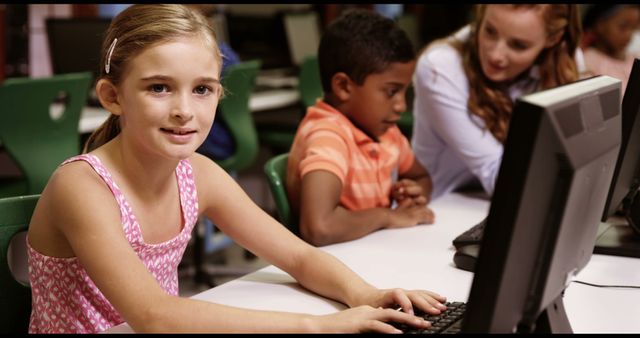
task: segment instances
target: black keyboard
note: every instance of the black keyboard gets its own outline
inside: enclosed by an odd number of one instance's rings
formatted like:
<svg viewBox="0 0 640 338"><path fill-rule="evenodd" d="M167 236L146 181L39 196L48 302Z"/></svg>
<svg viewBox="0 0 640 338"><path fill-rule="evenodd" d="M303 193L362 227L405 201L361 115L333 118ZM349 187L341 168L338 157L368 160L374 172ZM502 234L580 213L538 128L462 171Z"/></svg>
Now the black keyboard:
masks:
<svg viewBox="0 0 640 338"><path fill-rule="evenodd" d="M485 218L480 222L464 232L458 236L453 240L453 244L456 249L457 250L464 246L475 244L480 244L481 242L487 219Z"/></svg>
<svg viewBox="0 0 640 338"><path fill-rule="evenodd" d="M395 327L401 330L406 334L426 334L441 333L452 334L460 332L462 320L466 309L466 304L462 302L449 302L445 303L448 309L437 315L428 314L416 309L414 314L423 318L431 323L431 327L424 329L420 329L404 324L391 324Z"/></svg>

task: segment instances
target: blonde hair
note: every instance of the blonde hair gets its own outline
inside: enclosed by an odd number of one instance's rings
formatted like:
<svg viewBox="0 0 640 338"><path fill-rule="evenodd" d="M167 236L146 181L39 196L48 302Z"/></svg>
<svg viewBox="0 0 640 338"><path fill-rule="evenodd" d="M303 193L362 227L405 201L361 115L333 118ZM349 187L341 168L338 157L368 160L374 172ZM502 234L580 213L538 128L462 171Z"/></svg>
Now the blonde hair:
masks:
<svg viewBox="0 0 640 338"><path fill-rule="evenodd" d="M113 19L104 37L101 50L100 73L98 79L106 79L117 86L122 82L129 61L151 46L186 36L200 36L206 44L211 47L218 64L222 66L222 57L217 44L215 32L206 19L198 12L183 5L171 4L151 4L149 5L133 5L124 10ZM111 114L105 122L92 133L85 144L83 152L89 152L108 142L120 133L120 121L119 116Z"/></svg>
<svg viewBox="0 0 640 338"><path fill-rule="evenodd" d="M487 4L476 5L475 12L475 17L471 24L471 30L469 38L465 41L454 40L449 43L462 54L464 71L469 81L470 93L468 104L469 111L483 120L486 127L501 144L505 141L514 104L505 89L488 79L482 71L478 55L478 42L479 28L485 16ZM539 90L546 89L576 81L579 76L574 56L581 38L582 30L578 6L564 4L560 5L554 4L526 5L509 5L515 7L540 8L548 38L562 34L558 43L551 47L542 50L535 61L540 70L540 77Z"/></svg>

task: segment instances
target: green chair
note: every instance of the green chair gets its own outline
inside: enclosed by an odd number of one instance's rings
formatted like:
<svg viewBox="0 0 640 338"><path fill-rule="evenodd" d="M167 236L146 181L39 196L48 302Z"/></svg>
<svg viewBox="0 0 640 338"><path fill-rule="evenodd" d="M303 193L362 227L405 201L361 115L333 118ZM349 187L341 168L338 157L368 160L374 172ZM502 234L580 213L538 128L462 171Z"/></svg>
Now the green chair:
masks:
<svg viewBox="0 0 640 338"><path fill-rule="evenodd" d="M260 143L265 145L270 146L274 153L279 154L288 151L293 143L297 127L291 126L276 127L272 126L267 127L259 126L259 135Z"/></svg>
<svg viewBox="0 0 640 338"><path fill-rule="evenodd" d="M299 80L299 90L302 102L305 108L314 105L317 98L323 97L323 92L317 56L308 56L303 61L300 67Z"/></svg>
<svg viewBox="0 0 640 338"><path fill-rule="evenodd" d="M86 102L92 75L88 72L52 76L47 78L10 78L0 85L0 141L7 152L23 173L23 177L10 179L0 178L0 197L41 193L50 176L60 163L72 156L79 154L81 150L80 136L78 129L81 111Z"/></svg>
<svg viewBox="0 0 640 338"><path fill-rule="evenodd" d="M286 176L289 153L285 153L276 156L268 160L265 164L264 169L272 196L275 202L279 221L283 224L291 231L297 235L299 234L298 222L293 215L290 206L286 186Z"/></svg>
<svg viewBox="0 0 640 338"><path fill-rule="evenodd" d="M229 66L224 75L222 81L223 86L225 89L225 97L220 101L219 105L221 116L234 138L235 144L235 150L233 155L217 163L227 171L236 171L244 169L250 166L255 160L259 150L258 136L249 105L249 100L255 84L255 80L261 66L261 61L257 60L252 60Z"/></svg>
<svg viewBox="0 0 640 338"><path fill-rule="evenodd" d="M403 112L397 124L402 133L410 140L411 140L413 129L413 107L414 93L413 86L410 86L407 90L406 97L407 107L407 111Z"/></svg>
<svg viewBox="0 0 640 338"><path fill-rule="evenodd" d="M236 173L251 166L256 159L259 151L258 136L249 105L249 100L255 84L255 79L262 63L258 60L252 60L238 63L230 66L226 70L222 78L222 83L225 90L225 95L219 104L219 112L235 141L235 149L233 155L223 160L215 160L221 167L232 174ZM205 256L230 246L234 241L216 228L209 218L203 217L199 221L199 228L204 232L196 231L194 237L194 261L195 271L194 280L198 283L204 283L212 287L216 285L213 280L214 276L243 275L249 273L249 269L217 266L209 270L204 262Z"/></svg>
<svg viewBox="0 0 640 338"><path fill-rule="evenodd" d="M405 111L401 116L397 124L401 132L411 141L413 125L413 118L412 111Z"/></svg>
<svg viewBox="0 0 640 338"><path fill-rule="evenodd" d="M316 99L323 96L323 92L320 77L318 61L316 56L307 56L300 65L299 80L298 90L299 90L302 106L297 109L301 109L300 120L304 115L308 107L315 104ZM261 143L272 147L276 153L288 152L293 142L299 121L294 126L290 123L277 126L275 125L259 124L257 125L259 137Z"/></svg>
<svg viewBox="0 0 640 338"><path fill-rule="evenodd" d="M27 252L19 249L26 249L25 243L19 243L15 242L10 254L9 247L13 238L20 233L27 231L29 223L39 197L39 195L30 195L5 198L0 198L0 325L0 331L7 333L27 333L31 309L31 290L28 284L28 278L24 281L17 280L12 273L9 260L14 261L20 261L26 264L27 260ZM27 267L23 266L24 271L27 271ZM18 236L19 240L24 238Z"/></svg>

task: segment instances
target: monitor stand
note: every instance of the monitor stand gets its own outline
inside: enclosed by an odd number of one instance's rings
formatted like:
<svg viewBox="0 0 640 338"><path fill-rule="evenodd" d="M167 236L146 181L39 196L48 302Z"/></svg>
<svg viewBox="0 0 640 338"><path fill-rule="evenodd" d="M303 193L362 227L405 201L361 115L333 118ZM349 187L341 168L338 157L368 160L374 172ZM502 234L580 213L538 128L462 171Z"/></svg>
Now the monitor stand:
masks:
<svg viewBox="0 0 640 338"><path fill-rule="evenodd" d="M640 237L628 224L624 218L618 217L611 217L607 222L599 224L600 226L594 249L594 254L599 254L630 257L640 258Z"/></svg>
<svg viewBox="0 0 640 338"><path fill-rule="evenodd" d="M527 325L526 321L519 323L516 333L541 333L545 334L552 333L573 333L570 323L567 316L563 302L564 291L540 313L535 321L535 325Z"/></svg>

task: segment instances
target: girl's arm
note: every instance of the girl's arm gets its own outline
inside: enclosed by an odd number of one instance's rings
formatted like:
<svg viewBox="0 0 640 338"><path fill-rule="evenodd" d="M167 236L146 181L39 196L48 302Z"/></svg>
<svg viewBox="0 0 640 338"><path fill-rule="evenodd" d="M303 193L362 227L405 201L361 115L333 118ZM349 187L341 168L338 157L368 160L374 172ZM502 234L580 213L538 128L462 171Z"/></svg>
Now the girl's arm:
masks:
<svg viewBox="0 0 640 338"><path fill-rule="evenodd" d="M400 305L409 311L412 307L412 302L426 311L437 313L435 308L444 298L426 291L406 292L402 290L379 290L370 285L337 259L329 254L301 240L257 206L223 170L205 157L193 161L199 193L199 202L202 209L218 227L242 246L288 273L306 288L321 295L341 302L351 307L366 305L377 307L390 307ZM206 180L198 177L209 177ZM202 176L205 171L208 175Z"/></svg>
<svg viewBox="0 0 640 338"><path fill-rule="evenodd" d="M248 310L167 295L134 251L125 236L117 203L108 188L87 165L79 162L61 167L53 176L41 197L30 237L32 245L46 254L58 251L66 246L71 248L71 256L75 255L94 283L135 332L223 332L238 331L287 332L292 331L305 332L324 328L317 325L318 320L309 315ZM42 236L42 223L37 219L49 219L48 226L56 226L65 243L51 243L50 239Z"/></svg>
<svg viewBox="0 0 640 338"><path fill-rule="evenodd" d="M123 318L135 331L142 332L346 332L360 332L370 330L382 332L396 332L395 328L381 321L392 321L424 327L429 325L414 317L401 312L364 307L324 316L268 311L249 310L167 295L133 250L126 239L121 222L119 208L107 186L85 165L72 163L61 168L53 176L41 197L35 218L48 219L47 226L53 226L62 236L64 243L42 244L47 243L41 224L34 224L32 246L43 251L56 251L56 247L69 247L95 284ZM258 244L258 252L266 251L264 247ZM238 191L232 191L231 195L237 195ZM269 246L273 240L266 239Z"/></svg>

